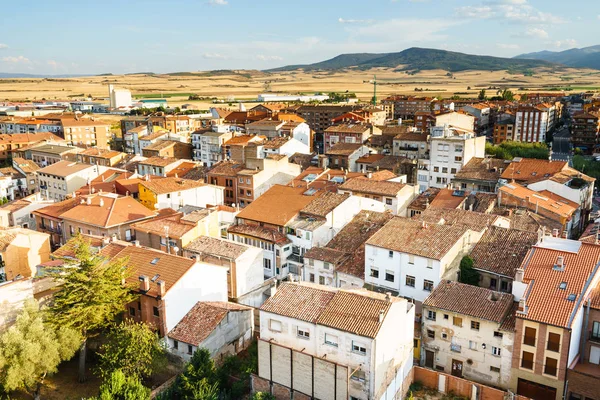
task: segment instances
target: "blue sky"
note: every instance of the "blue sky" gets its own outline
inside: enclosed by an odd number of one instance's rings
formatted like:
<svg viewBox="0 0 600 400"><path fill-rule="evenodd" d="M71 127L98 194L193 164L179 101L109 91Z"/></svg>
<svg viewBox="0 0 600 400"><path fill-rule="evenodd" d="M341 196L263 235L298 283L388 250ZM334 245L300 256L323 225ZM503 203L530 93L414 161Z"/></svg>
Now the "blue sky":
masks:
<svg viewBox="0 0 600 400"><path fill-rule="evenodd" d="M507 57L530 51L556 50L600 44L600 0L314 0L129 0L31 0L26 3L3 1L0 17L0 72L14 72L56 74L196 71L214 69L264 69L284 65L316 62L348 52L389 52L417 46Z"/></svg>

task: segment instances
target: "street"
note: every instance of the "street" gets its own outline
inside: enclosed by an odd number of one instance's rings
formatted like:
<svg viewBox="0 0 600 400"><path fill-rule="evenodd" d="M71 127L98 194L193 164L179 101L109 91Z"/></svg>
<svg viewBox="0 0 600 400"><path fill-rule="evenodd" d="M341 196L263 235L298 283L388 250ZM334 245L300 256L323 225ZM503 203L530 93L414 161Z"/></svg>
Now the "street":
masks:
<svg viewBox="0 0 600 400"><path fill-rule="evenodd" d="M571 162L571 151L570 134L567 124L554 133L552 147L552 160L568 161Z"/></svg>

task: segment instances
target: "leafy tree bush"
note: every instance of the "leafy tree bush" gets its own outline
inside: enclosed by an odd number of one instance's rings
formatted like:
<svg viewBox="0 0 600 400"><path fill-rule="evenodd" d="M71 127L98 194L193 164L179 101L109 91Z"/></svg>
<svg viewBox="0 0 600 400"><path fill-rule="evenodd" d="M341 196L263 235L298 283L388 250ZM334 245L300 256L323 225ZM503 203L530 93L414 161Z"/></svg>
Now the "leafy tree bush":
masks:
<svg viewBox="0 0 600 400"><path fill-rule="evenodd" d="M465 256L461 259L459 270L460 268L460 277L459 281L462 283L477 286L479 282L479 274L474 268L474 260L469 256Z"/></svg>
<svg viewBox="0 0 600 400"><path fill-rule="evenodd" d="M508 141L497 145L486 143L486 154L502 159L511 160L515 157L533 158L540 159L548 159L549 155L549 147L544 143L525 143Z"/></svg>
<svg viewBox="0 0 600 400"><path fill-rule="evenodd" d="M151 390L143 386L139 379L133 376L128 376L119 370L117 370L112 372L102 384L100 387L100 392L98 397L89 400L146 400L150 399Z"/></svg>
<svg viewBox="0 0 600 400"><path fill-rule="evenodd" d="M251 400L275 400L275 396L272 395L272 394L264 392L255 392L250 399Z"/></svg>
<svg viewBox="0 0 600 400"><path fill-rule="evenodd" d="M60 363L73 357L81 342L81 337L77 330L67 327L58 327L47 324L37 302L31 300L26 302L23 309L12 326L0 336L0 391L8 392L19 389L25 390L38 399L46 376L56 372Z"/></svg>

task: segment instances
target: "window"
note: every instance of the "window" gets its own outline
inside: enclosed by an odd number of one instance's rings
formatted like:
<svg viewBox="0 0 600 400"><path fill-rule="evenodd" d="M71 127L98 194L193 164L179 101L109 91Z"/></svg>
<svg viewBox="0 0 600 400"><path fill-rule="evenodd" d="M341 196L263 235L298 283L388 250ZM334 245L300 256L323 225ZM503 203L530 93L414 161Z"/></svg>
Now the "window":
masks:
<svg viewBox="0 0 600 400"><path fill-rule="evenodd" d="M454 316L453 319L453 325L455 326L462 327L462 319L463 318Z"/></svg>
<svg viewBox="0 0 600 400"><path fill-rule="evenodd" d="M385 280L389 282L394 282L395 278L395 276L394 272L386 270L385 276Z"/></svg>
<svg viewBox="0 0 600 400"><path fill-rule="evenodd" d="M451 174L456 174L457 173L457 169L455 168L451 168Z"/></svg>
<svg viewBox="0 0 600 400"><path fill-rule="evenodd" d="M392 205L393 200L390 198L386 198L386 204L388 205Z"/></svg>
<svg viewBox="0 0 600 400"><path fill-rule="evenodd" d="M414 257L413 255L409 255L409 258L408 263L414 265Z"/></svg>
<svg viewBox="0 0 600 400"><path fill-rule="evenodd" d="M134 307L130 307L129 310L129 312L131 316L135 316L135 311L136 311Z"/></svg>
<svg viewBox="0 0 600 400"><path fill-rule="evenodd" d="M391 258L393 258L393 251L390 250L388 253L388 257Z"/></svg>
<svg viewBox="0 0 600 400"><path fill-rule="evenodd" d="M179 343L177 340L174 340L173 343L173 348L177 350L179 346L178 347Z"/></svg>
<svg viewBox="0 0 600 400"><path fill-rule="evenodd" d="M463 158L459 156L456 156L455 158L455 162L462 162Z"/></svg>
<svg viewBox="0 0 600 400"><path fill-rule="evenodd" d="M239 194L243 196L244 194L244 189L242 188L239 189Z"/></svg>
<svg viewBox="0 0 600 400"><path fill-rule="evenodd" d="M352 352L358 353L364 355L366 354L366 347L363 345L354 341L352 341Z"/></svg>
<svg viewBox="0 0 600 400"><path fill-rule="evenodd" d="M370 274L371 277L375 278L379 278L379 272L378 270L371 267Z"/></svg>
<svg viewBox="0 0 600 400"><path fill-rule="evenodd" d="M448 168L447 167L443 167L442 169L442 173L447 173L448 172Z"/></svg>
<svg viewBox="0 0 600 400"><path fill-rule="evenodd" d="M536 340L536 329L528 327L526 327L525 330L524 334L523 343L530 346L535 346Z"/></svg>
<svg viewBox="0 0 600 400"><path fill-rule="evenodd" d="M330 264L328 262L324 262L323 265L323 266L325 270L329 270L330 268Z"/></svg>
<svg viewBox="0 0 600 400"><path fill-rule="evenodd" d="M428 269L432 269L433 267L433 260L429 259L427 261L427 267Z"/></svg>
<svg viewBox="0 0 600 400"><path fill-rule="evenodd" d="M557 375L557 360L552 358L547 357L545 363L544 374L555 376Z"/></svg>
<svg viewBox="0 0 600 400"><path fill-rule="evenodd" d="M591 338L596 340L600 339L600 322L596 321L594 321L593 326L592 334Z"/></svg>
<svg viewBox="0 0 600 400"><path fill-rule="evenodd" d="M503 338L503 334L501 332L495 331L494 332L494 337L499 338Z"/></svg>
<svg viewBox="0 0 600 400"><path fill-rule="evenodd" d="M501 354L501 349L498 347L496 347L492 346L492 354L495 356L500 356Z"/></svg>
<svg viewBox="0 0 600 400"><path fill-rule="evenodd" d="M319 284L324 285L325 285L325 277L321 276L319 276Z"/></svg>
<svg viewBox="0 0 600 400"><path fill-rule="evenodd" d="M510 292L510 291L508 287L508 282L506 281L501 281L501 285L500 290L503 292Z"/></svg>
<svg viewBox="0 0 600 400"><path fill-rule="evenodd" d="M351 379L360 382L365 382L366 375L364 371L358 370L357 370L351 375Z"/></svg>
<svg viewBox="0 0 600 400"><path fill-rule="evenodd" d="M469 349L474 350L478 349L477 348L477 343L473 341L470 340L469 343Z"/></svg>
<svg viewBox="0 0 600 400"><path fill-rule="evenodd" d="M424 280L423 289L424 290L430 292L433 290L434 283L432 282L434 281Z"/></svg>
<svg viewBox="0 0 600 400"><path fill-rule="evenodd" d="M428 310L427 319L435 321L436 319L436 312L434 311Z"/></svg>
<svg viewBox="0 0 600 400"><path fill-rule="evenodd" d="M448 314L444 314L444 319L447 320L449 319L449 315Z"/></svg>
<svg viewBox="0 0 600 400"><path fill-rule="evenodd" d="M240 177L239 179L239 183L243 183L244 182L244 178Z"/></svg>
<svg viewBox="0 0 600 400"><path fill-rule="evenodd" d="M326 333L325 334L325 344L327 344L336 347L338 346L338 337L334 335Z"/></svg>
<svg viewBox="0 0 600 400"><path fill-rule="evenodd" d="M416 277L407 275L406 278L406 286L413 287L415 287L415 278Z"/></svg>
<svg viewBox="0 0 600 400"><path fill-rule="evenodd" d="M265 269L267 269L271 270L271 260L269 259L263 259L263 264Z"/></svg>
<svg viewBox="0 0 600 400"><path fill-rule="evenodd" d="M310 273L309 276L309 281L314 283L315 281L315 277L314 273Z"/></svg>
<svg viewBox="0 0 600 400"><path fill-rule="evenodd" d="M188 345L188 349L187 353L190 355L194 354L193 353L193 347L192 345Z"/></svg>
<svg viewBox="0 0 600 400"><path fill-rule="evenodd" d="M448 337L447 333L442 333L441 335L442 339L446 340Z"/></svg>
<svg viewBox="0 0 600 400"><path fill-rule="evenodd" d="M277 332L281 332L282 330L282 325L280 321L272 319L270 319L269 322L269 329L272 331Z"/></svg>
<svg viewBox="0 0 600 400"><path fill-rule="evenodd" d="M475 330L479 330L480 328L480 323L476 321L471 321L471 329Z"/></svg>
<svg viewBox="0 0 600 400"><path fill-rule="evenodd" d="M561 335L559 334L550 332L548 335L547 350L553 351L555 352L559 352Z"/></svg>
<svg viewBox="0 0 600 400"><path fill-rule="evenodd" d="M490 371L493 372L500 373L500 368L498 367L490 366Z"/></svg>
<svg viewBox="0 0 600 400"><path fill-rule="evenodd" d="M155 317L159 317L160 316L159 311L160 310L156 307L153 307L153 314Z"/></svg>
<svg viewBox="0 0 600 400"><path fill-rule="evenodd" d="M439 167L435 166L437 167L434 167L434 172L439 172Z"/></svg>
<svg viewBox="0 0 600 400"><path fill-rule="evenodd" d="M427 334L428 338L435 339L435 331L433 330L427 329Z"/></svg>
<svg viewBox="0 0 600 400"><path fill-rule="evenodd" d="M534 354L529 352L523 351L522 354L521 367L527 369L533 369L533 364Z"/></svg>
<svg viewBox="0 0 600 400"><path fill-rule="evenodd" d="M297 330L297 336L304 339L308 339L310 338L310 334L308 330L307 329L299 328Z"/></svg>

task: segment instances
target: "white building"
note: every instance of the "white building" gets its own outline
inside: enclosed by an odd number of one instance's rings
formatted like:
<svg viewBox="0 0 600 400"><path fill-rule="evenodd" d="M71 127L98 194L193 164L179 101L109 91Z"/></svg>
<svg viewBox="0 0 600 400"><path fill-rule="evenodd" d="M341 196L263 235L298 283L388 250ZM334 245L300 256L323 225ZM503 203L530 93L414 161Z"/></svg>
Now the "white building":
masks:
<svg viewBox="0 0 600 400"><path fill-rule="evenodd" d="M418 195L418 187L403 183L387 181L379 181L365 177L357 177L347 181L338 188L338 193L348 193L353 195L372 199L377 201L384 205L385 209L391 211L394 215L407 216L407 208L410 204Z"/></svg>
<svg viewBox="0 0 600 400"><path fill-rule="evenodd" d="M403 299L361 290L340 290L309 284L283 283L277 291L260 309L260 336L258 352L259 362L257 379L267 383L273 382L310 397L326 400L345 399L382 399L403 398L402 383L412 368L414 305Z"/></svg>
<svg viewBox="0 0 600 400"><path fill-rule="evenodd" d="M199 130L192 133L191 137L193 149L193 160L201 162L204 166L211 167L224 159L222 146L227 141L233 137L233 131L210 130L206 131Z"/></svg>
<svg viewBox="0 0 600 400"><path fill-rule="evenodd" d="M219 205L223 204L223 187L205 184L204 182L174 177L165 177L167 178L144 181L140 183L140 200L143 204L152 209L148 203L150 200L154 201L154 209L158 210L167 208L178 209L184 205L188 205L205 208L210 205Z"/></svg>
<svg viewBox="0 0 600 400"><path fill-rule="evenodd" d="M115 89L111 83L108 87L109 92L110 108L132 107L132 99L131 92L126 89Z"/></svg>
<svg viewBox="0 0 600 400"><path fill-rule="evenodd" d="M310 146L292 137L278 137L270 140L259 146L262 150L262 158L275 155L284 155L289 157L296 153L305 154L310 154Z"/></svg>
<svg viewBox="0 0 600 400"><path fill-rule="evenodd" d="M545 142L549 127L549 114L548 109L540 106L522 106L517 109L515 116L515 141L526 142Z"/></svg>
<svg viewBox="0 0 600 400"><path fill-rule="evenodd" d="M66 196L79 189L97 177L106 170L106 167L95 165L84 164L63 160L43 168L37 170L39 192L40 192L43 198L58 201L64 200Z"/></svg>
<svg viewBox="0 0 600 400"><path fill-rule="evenodd" d="M16 226L36 230L36 222L35 218L32 214L32 212L38 209L43 208L53 203L53 200L43 200L39 192L24 198L16 200L12 202L0 207L0 226L5 227L9 227Z"/></svg>
<svg viewBox="0 0 600 400"><path fill-rule="evenodd" d="M471 248L479 238L481 234L474 232L462 225L430 224L400 217L395 217L367 241L365 247L365 281L368 286L384 291L392 291L398 295L413 299L422 303L442 279L456 280L460 260Z"/></svg>
<svg viewBox="0 0 600 400"><path fill-rule="evenodd" d="M511 375L515 326L515 314L518 303L514 303L512 294L498 292L483 288L451 281L441 281L423 304L421 365L486 385L508 389Z"/></svg>
<svg viewBox="0 0 600 400"><path fill-rule="evenodd" d="M431 128L430 144L429 146L430 152L429 159L420 159L418 164L417 177L420 191L423 191L430 187L445 188L450 184L456 173L470 161L474 157L483 158L485 155L485 147L486 137L482 136L478 137L471 131L449 126L437 126Z"/></svg>
<svg viewBox="0 0 600 400"><path fill-rule="evenodd" d="M221 360L224 356L234 355L248 346L253 341L254 309L236 303L226 302L198 302L177 324L168 334L168 347L170 352L180 357L186 361L190 360L194 352L199 348L206 348L214 360Z"/></svg>
<svg viewBox="0 0 600 400"><path fill-rule="evenodd" d="M323 101L328 100L330 96L326 95L317 94L311 95L284 95L276 94L264 93L257 96L257 101L262 102L300 102Z"/></svg>

